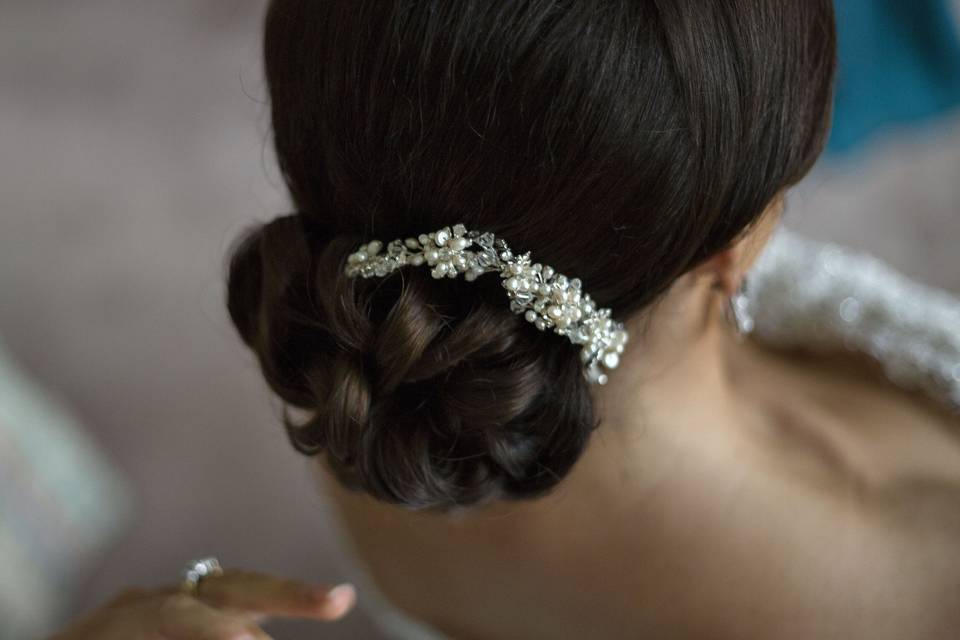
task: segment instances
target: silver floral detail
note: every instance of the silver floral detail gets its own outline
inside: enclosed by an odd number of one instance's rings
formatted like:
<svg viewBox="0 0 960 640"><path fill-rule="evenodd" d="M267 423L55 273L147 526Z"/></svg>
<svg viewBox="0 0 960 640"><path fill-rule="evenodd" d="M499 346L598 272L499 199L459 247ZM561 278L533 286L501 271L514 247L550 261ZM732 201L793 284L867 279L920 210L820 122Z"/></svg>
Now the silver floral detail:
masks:
<svg viewBox="0 0 960 640"><path fill-rule="evenodd" d="M617 368L629 336L622 323L612 320L610 309L598 307L588 294L583 291L581 281L556 272L553 267L533 262L529 252L516 255L505 241L488 232L468 231L462 223L415 237L393 240L385 245L378 240L370 241L348 257L345 272L350 277L383 277L404 266L428 266L434 279L455 278L462 274L467 281L473 281L485 273L498 272L510 302L510 309L542 331L550 330L581 346L581 359L586 377L591 383L606 384L608 377L605 371Z"/></svg>

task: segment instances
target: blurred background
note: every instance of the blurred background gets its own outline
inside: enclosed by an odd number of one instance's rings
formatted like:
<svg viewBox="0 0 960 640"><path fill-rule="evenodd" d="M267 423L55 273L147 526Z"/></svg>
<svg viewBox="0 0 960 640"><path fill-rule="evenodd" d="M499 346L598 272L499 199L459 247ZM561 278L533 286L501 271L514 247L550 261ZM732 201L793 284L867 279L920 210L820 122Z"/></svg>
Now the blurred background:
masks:
<svg viewBox="0 0 960 640"><path fill-rule="evenodd" d="M263 0L73 0L4 0L0 5L0 597L0 638L35 638L74 616L89 611L124 586L169 584L189 558L215 554L225 563L332 584L342 577L328 551L330 512L309 478L309 461L290 449L257 368L228 323L224 307L224 255L241 228L288 210L270 147L266 94L259 61ZM960 0L838 0L841 62L834 133L827 156L790 198L786 224L809 235L870 251L917 279L960 294ZM385 638L359 609L336 625L273 624L278 638Z"/></svg>

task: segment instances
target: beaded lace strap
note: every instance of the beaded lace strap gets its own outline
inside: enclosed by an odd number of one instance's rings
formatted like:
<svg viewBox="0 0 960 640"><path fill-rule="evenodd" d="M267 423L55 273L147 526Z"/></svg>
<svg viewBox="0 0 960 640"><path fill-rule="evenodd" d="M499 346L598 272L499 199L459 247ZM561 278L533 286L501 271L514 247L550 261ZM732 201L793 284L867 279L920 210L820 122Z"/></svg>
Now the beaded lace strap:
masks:
<svg viewBox="0 0 960 640"><path fill-rule="evenodd" d="M873 256L840 245L812 240L782 227L775 235L751 271L747 311L754 317L756 337L775 345L827 349L839 347L868 354L880 363L889 379L901 387L921 390L960 413L960 300L946 291L926 286L911 280Z"/></svg>

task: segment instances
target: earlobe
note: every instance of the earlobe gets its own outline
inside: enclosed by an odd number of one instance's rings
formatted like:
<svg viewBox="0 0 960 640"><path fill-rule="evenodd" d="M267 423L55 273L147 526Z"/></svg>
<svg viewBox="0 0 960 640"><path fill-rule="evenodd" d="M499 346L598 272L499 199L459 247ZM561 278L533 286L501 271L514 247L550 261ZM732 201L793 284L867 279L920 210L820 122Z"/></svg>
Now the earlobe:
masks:
<svg viewBox="0 0 960 640"><path fill-rule="evenodd" d="M741 251L740 243L719 252L697 267L695 271L698 278L707 278L711 283L711 289L721 292L728 297L736 294L740 288L743 275L739 262Z"/></svg>
<svg viewBox="0 0 960 640"><path fill-rule="evenodd" d="M727 248L717 253L697 267L698 277L707 277L711 279L711 288L721 292L728 298L741 293L746 274L769 240L777 226L784 207L784 197L781 193L772 202L762 216L760 223L753 225L746 230Z"/></svg>

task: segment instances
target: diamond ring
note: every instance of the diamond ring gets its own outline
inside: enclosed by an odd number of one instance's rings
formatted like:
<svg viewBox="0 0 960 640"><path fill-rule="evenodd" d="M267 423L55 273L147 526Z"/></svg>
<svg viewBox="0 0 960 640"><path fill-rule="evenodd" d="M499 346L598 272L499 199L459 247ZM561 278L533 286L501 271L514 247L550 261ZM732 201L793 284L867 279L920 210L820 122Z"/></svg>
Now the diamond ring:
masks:
<svg viewBox="0 0 960 640"><path fill-rule="evenodd" d="M187 564L182 573L181 591L192 596L196 596L200 581L204 578L223 574L223 570L217 558L213 557L206 558L192 561Z"/></svg>

